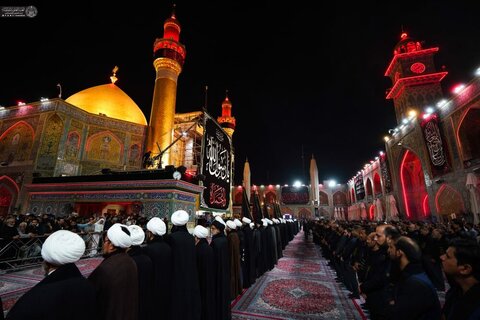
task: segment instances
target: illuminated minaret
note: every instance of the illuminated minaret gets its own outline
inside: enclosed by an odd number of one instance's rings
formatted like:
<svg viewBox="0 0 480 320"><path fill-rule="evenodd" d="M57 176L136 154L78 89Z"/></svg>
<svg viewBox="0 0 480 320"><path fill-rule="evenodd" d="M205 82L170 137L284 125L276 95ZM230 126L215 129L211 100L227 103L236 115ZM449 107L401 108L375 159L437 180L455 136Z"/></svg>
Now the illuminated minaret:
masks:
<svg viewBox="0 0 480 320"><path fill-rule="evenodd" d="M169 147L173 140L173 133L178 75L181 73L186 54L185 48L179 41L181 28L179 23L175 16L175 12L173 9L171 17L166 20L164 24L164 33L163 38L156 39L154 43L154 67L156 71L156 75L149 127L148 127L146 151L152 151L152 155L158 154L160 150L164 150ZM162 158L163 166L170 164L170 149L164 153Z"/></svg>
<svg viewBox="0 0 480 320"><path fill-rule="evenodd" d="M448 72L438 72L434 63L434 54L439 51L439 47L423 48L421 43L410 38L407 33L403 32L399 43L394 48L394 55L384 75L391 78L393 86L387 93L386 99L394 99L395 113L399 125L405 117L407 119L409 111L414 110L419 114L427 105L432 105L437 101L441 99L443 95L440 82L446 76Z"/></svg>
<svg viewBox="0 0 480 320"><path fill-rule="evenodd" d="M232 137L235 129L236 123L236 122L235 118L231 116L231 113L232 105L228 97L228 91L227 89L226 97L222 103L222 116L217 119L218 122L229 136Z"/></svg>
<svg viewBox="0 0 480 320"><path fill-rule="evenodd" d="M311 190L310 188L311 195L311 199L314 206L318 206L319 204L319 185L318 170L314 156L312 153L312 158L310 162L310 172L309 170L310 176L310 180Z"/></svg>

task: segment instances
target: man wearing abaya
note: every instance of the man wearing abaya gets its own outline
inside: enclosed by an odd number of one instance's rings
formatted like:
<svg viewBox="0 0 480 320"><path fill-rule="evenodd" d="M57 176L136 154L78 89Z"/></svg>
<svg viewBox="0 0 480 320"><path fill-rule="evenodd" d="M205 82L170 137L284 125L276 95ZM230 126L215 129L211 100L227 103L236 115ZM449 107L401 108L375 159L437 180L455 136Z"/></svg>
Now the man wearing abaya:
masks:
<svg viewBox="0 0 480 320"><path fill-rule="evenodd" d="M132 242L132 246L126 251L134 261L137 267L138 279L139 305L138 319L146 320L153 319L153 302L152 298L153 292L154 269L152 260L144 251L141 246L143 244L145 237L145 233L141 227L137 225L132 225L128 226Z"/></svg>
<svg viewBox="0 0 480 320"><path fill-rule="evenodd" d="M103 255L105 259L100 264L91 274L88 278L94 286L96 290L96 315L99 320L138 320L138 281L137 268L133 259L125 252L132 244L130 233L127 226L119 223L114 223L108 230L103 243ZM72 309L72 313L77 311Z"/></svg>
<svg viewBox="0 0 480 320"><path fill-rule="evenodd" d="M153 288L152 299L155 309L162 310L162 320L171 320L170 310L171 298L170 292L171 288L172 266L172 250L169 244L164 239L167 229L166 224L158 217L152 217L147 224L147 245L144 250L147 255L151 258L153 265Z"/></svg>
<svg viewBox="0 0 480 320"><path fill-rule="evenodd" d="M231 319L230 296L230 258L228 250L228 242L224 232L225 228L225 223L221 217L217 216L213 221L211 225L212 240L210 244L214 251L215 283L214 289L215 291L215 315L217 320L227 320Z"/></svg>
<svg viewBox="0 0 480 320"><path fill-rule="evenodd" d="M176 210L171 217L171 221L173 225L171 233L166 240L169 243L172 250L171 297L171 304L170 309L172 319L193 320L199 320L201 313L201 305L199 285L196 262L195 242L193 237L188 231L186 225L189 220L189 214L183 210Z"/></svg>
<svg viewBox="0 0 480 320"><path fill-rule="evenodd" d="M208 233L208 229L201 225L197 225L193 232L195 238L197 266L201 300L201 320L215 320L215 299L214 283L215 274L214 263L214 253L207 240Z"/></svg>
<svg viewBox="0 0 480 320"><path fill-rule="evenodd" d="M44 261L45 278L33 287L21 297L10 310L5 319L14 320L47 319L71 319L76 320L93 319L95 315L95 290L92 284L84 278L75 264L83 255L85 251L85 241L78 235L68 230L60 230L51 234L45 241L42 247L41 254ZM3 318L3 311L0 318Z"/></svg>
<svg viewBox="0 0 480 320"><path fill-rule="evenodd" d="M254 281L255 283L255 262L253 253L254 251L254 246L253 231L250 227L251 220L247 217L243 217L242 220L244 224L242 228L244 236L245 249L243 259L241 262L242 263L243 281L243 288L249 288Z"/></svg>
<svg viewBox="0 0 480 320"><path fill-rule="evenodd" d="M236 228L236 224L231 220L226 221L227 229L227 236L228 246L230 258L230 284L231 300L233 300L242 293L242 288L240 280L240 242Z"/></svg>
<svg viewBox="0 0 480 320"><path fill-rule="evenodd" d="M240 263L240 271L239 269L240 274L240 278L241 288L244 288L243 270L245 267L244 263L245 261L245 245L246 247L245 241L245 237L244 233L242 229L242 222L238 219L236 218L233 220L236 225L236 229L239 239L239 243Z"/></svg>

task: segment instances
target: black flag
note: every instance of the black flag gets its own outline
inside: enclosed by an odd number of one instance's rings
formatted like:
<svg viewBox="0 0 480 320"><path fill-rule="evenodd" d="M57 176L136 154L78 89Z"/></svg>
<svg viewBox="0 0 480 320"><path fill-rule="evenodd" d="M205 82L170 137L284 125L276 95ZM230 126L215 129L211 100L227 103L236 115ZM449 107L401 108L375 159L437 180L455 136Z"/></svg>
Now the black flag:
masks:
<svg viewBox="0 0 480 320"><path fill-rule="evenodd" d="M262 225L262 223L261 219L263 219L263 215L260 202L259 199L258 193L256 192L254 192L253 199L253 216L255 220L255 223L258 224Z"/></svg>
<svg viewBox="0 0 480 320"><path fill-rule="evenodd" d="M242 217L245 217L253 221L255 220L252 217L252 215L250 209L250 205L245 188L243 188L242 207Z"/></svg>

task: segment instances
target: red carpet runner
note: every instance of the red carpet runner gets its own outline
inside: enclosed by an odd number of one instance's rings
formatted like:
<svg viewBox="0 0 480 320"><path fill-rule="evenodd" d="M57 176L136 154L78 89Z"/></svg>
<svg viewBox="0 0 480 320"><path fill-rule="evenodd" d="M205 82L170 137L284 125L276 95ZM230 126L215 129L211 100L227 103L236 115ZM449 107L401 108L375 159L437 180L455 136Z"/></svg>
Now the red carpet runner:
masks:
<svg viewBox="0 0 480 320"><path fill-rule="evenodd" d="M347 297L348 293L335 282L335 274L327 265L327 261L321 256L319 247L315 246L311 241L305 242L303 232L300 232L285 249L283 258L281 258L275 268L258 279L252 287L245 291L243 295L232 303L232 319L303 319L367 319L361 310Z"/></svg>
<svg viewBox="0 0 480 320"><path fill-rule="evenodd" d="M258 279L254 285L232 303L232 319L303 319L366 319L361 309L357 308L351 299L347 299L348 292L344 291L334 280L335 274L327 265L327 261L321 257L319 249L311 241L305 242L303 232L300 232L285 249L283 258L281 258L275 268ZM9 310L20 296L43 278L43 270L39 267L18 272L0 275L0 294L2 298L4 311ZM87 277L101 261L101 257L78 261L77 265L82 273Z"/></svg>

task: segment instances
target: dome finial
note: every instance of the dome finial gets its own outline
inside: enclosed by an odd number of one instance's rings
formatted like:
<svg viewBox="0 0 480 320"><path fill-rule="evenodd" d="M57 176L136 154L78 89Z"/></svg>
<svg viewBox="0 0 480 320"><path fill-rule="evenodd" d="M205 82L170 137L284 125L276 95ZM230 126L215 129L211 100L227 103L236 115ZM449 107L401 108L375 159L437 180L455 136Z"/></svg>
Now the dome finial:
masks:
<svg viewBox="0 0 480 320"><path fill-rule="evenodd" d="M115 66L112 71L112 77L111 75L110 79L113 85L114 83L115 85L115 82L119 79L116 77L116 73L118 70L119 69L118 66Z"/></svg>
<svg viewBox="0 0 480 320"><path fill-rule="evenodd" d="M225 100L228 100L228 89L226 89L226 96Z"/></svg>
<svg viewBox="0 0 480 320"><path fill-rule="evenodd" d="M175 12L176 8L176 4L174 2L172 8L171 18L175 18L174 19L176 18Z"/></svg>

